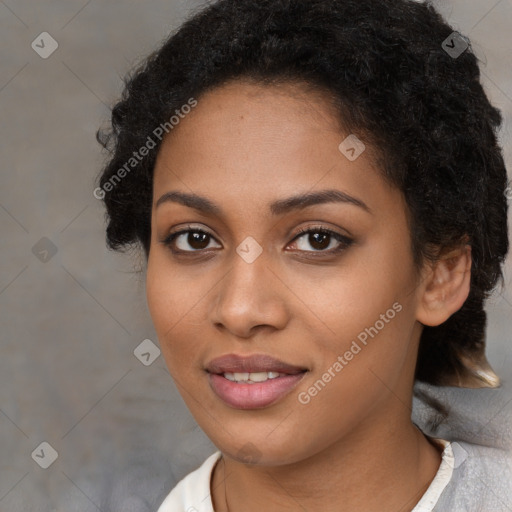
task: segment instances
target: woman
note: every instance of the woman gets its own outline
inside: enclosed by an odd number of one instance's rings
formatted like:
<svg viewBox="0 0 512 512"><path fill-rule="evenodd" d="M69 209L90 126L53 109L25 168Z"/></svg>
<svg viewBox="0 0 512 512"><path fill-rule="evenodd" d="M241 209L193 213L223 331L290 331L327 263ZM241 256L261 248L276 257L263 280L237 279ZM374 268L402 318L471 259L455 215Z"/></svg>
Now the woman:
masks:
<svg viewBox="0 0 512 512"><path fill-rule="evenodd" d="M499 381L485 359L485 299L497 283L508 248L507 228L506 171L496 136L502 117L490 103L480 85L478 64L465 38L451 29L430 5L401 0L223 0L213 3L186 22L128 80L122 100L113 108L111 133L99 133L99 140L113 153L100 178L97 194L104 199L108 214L107 243L113 250L137 243L145 251L147 301L166 363L188 408L218 450L176 486L161 505L158 512L181 511L323 510L370 511L507 510L510 504L510 459L506 453L430 437L410 420L414 382L473 387L496 387ZM476 492L484 484L491 492Z"/></svg>

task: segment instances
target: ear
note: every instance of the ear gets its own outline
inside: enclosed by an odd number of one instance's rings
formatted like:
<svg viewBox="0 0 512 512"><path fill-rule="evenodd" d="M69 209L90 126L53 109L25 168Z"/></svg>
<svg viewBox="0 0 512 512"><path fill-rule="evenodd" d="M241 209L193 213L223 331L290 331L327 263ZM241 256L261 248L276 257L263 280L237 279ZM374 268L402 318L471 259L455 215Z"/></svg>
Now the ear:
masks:
<svg viewBox="0 0 512 512"><path fill-rule="evenodd" d="M417 310L417 320L427 326L437 326L444 322L453 314L460 309L469 295L471 272L471 248L469 244L440 255L434 264L430 263L425 267L422 281L419 290L419 298Z"/></svg>

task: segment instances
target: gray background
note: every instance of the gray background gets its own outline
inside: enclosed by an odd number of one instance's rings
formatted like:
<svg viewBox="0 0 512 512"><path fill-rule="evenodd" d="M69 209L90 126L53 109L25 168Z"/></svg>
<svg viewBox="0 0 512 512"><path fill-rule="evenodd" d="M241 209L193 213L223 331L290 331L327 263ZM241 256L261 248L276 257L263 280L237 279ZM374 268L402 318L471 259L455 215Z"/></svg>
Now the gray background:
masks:
<svg viewBox="0 0 512 512"><path fill-rule="evenodd" d="M94 138L96 129L108 119L109 108L119 96L124 74L202 3L181 1L88 0L5 0L0 2L0 141L2 170L0 180L0 349L0 511L154 511L173 485L215 449L196 425L181 400L160 356L147 367L132 352L146 338L158 343L146 307L143 277L134 272L134 259L106 250L102 203L93 197L94 180L105 158ZM507 164L511 169L512 71L512 0L455 0L436 4L455 29L470 37L474 51L481 60L482 82L492 101L506 117L501 133ZM489 302L488 357L504 385L489 400L488 390L478 391L477 417L510 419L512 380L510 337L511 322L511 264L509 258L505 276L506 286L495 293ZM49 32L60 46L48 59L42 59L30 45L43 31ZM31 455L41 442L48 442L58 453L58 459L47 469L42 469ZM39 251L51 249L47 257Z"/></svg>

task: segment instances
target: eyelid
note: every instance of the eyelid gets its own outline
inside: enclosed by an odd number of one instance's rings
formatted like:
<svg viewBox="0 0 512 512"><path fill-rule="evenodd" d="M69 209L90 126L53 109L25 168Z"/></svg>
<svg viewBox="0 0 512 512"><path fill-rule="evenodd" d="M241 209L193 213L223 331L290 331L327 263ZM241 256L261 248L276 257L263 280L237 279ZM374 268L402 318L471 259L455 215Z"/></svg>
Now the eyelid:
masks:
<svg viewBox="0 0 512 512"><path fill-rule="evenodd" d="M187 224L185 227L181 227L176 229L176 230L170 232L166 237L173 235L176 235L191 231L195 231L202 232L206 233L211 236L214 237L214 235L204 228L202 227L195 226L191 224Z"/></svg>
<svg viewBox="0 0 512 512"><path fill-rule="evenodd" d="M320 224L315 224L313 225L309 225L305 227L299 228L293 237L292 241L296 239L298 236L312 232L323 232L327 233L340 237L344 239L353 241L354 237L346 229L344 234L333 228Z"/></svg>

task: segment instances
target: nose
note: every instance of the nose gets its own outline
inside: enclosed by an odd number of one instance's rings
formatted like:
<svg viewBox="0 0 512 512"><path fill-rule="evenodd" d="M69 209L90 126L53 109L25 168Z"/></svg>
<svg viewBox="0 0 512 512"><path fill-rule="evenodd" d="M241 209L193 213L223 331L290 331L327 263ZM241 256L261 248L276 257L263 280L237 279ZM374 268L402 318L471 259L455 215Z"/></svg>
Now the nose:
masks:
<svg viewBox="0 0 512 512"><path fill-rule="evenodd" d="M216 290L215 298L212 303L211 314L211 320L215 327L230 333L239 338L247 339L252 337L257 330L266 329L270 331L283 329L289 321L289 304L287 300L286 288L269 265L268 259L264 252L256 260L249 262L237 254L234 256L232 266L220 283Z"/></svg>

